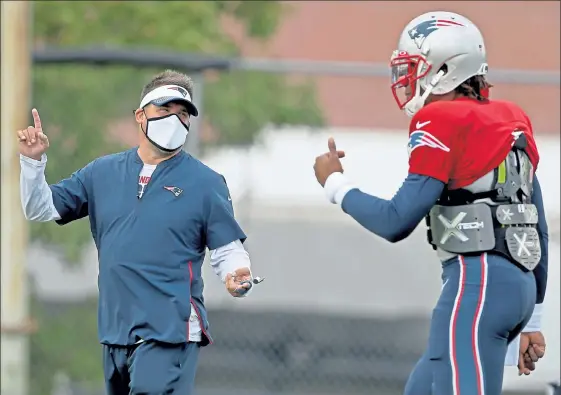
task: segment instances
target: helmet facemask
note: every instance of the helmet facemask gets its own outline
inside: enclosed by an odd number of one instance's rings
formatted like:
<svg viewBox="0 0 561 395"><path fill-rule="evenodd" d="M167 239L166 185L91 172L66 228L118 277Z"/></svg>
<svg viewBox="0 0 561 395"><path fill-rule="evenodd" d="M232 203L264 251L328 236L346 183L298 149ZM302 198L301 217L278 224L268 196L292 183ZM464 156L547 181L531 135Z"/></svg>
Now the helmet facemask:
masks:
<svg viewBox="0 0 561 395"><path fill-rule="evenodd" d="M431 93L433 89L445 73L444 71L439 71L428 84L426 80L433 66L428 63L424 57L420 55L410 55L408 52L395 50L390 61L392 81L391 87L392 93L400 109L405 110L406 114L411 117L421 108L424 106L426 100Z"/></svg>

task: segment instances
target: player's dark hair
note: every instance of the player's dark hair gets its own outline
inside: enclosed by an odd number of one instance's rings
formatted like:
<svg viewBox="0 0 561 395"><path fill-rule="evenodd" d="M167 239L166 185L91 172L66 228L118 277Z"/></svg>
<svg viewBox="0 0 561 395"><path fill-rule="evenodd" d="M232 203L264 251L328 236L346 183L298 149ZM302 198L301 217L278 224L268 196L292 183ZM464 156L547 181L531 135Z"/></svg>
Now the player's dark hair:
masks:
<svg viewBox="0 0 561 395"><path fill-rule="evenodd" d="M151 81L146 84L143 89L141 95L140 100L142 100L146 94L155 89L162 86L169 85L176 85L182 87L187 90L193 100L193 80L188 76L182 73L172 70L165 70L165 71L156 75L152 77Z"/></svg>
<svg viewBox="0 0 561 395"><path fill-rule="evenodd" d="M472 77L465 81L456 88L455 92L464 96L469 97L475 99L479 101L483 101L488 100L487 96L482 93L489 90L492 86L486 79L485 76L477 75ZM446 64L443 64L440 69L446 73L448 69Z"/></svg>
<svg viewBox="0 0 561 395"><path fill-rule="evenodd" d="M486 81L486 77L481 75L477 75L470 78L456 88L455 91L461 95L475 99L479 101L483 101L487 100L487 97L481 93L492 87L492 85Z"/></svg>

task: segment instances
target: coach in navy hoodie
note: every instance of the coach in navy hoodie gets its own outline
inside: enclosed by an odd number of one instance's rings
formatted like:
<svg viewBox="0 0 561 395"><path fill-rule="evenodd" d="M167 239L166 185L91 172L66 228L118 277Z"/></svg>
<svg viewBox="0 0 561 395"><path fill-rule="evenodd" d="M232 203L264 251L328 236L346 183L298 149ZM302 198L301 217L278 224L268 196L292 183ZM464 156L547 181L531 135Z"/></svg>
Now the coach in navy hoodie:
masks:
<svg viewBox="0 0 561 395"><path fill-rule="evenodd" d="M88 216L99 259L99 296L98 323L99 341L103 344L104 364L107 392L112 395L177 393L188 395L192 393L196 368L200 347L212 342L204 304L201 271L206 249L210 250L211 264L234 298L247 295L252 279L249 257L242 244L246 238L235 217L225 178L182 150L189 128L190 117L199 115L192 101L193 85L188 76L172 71L167 71L156 76L144 87L135 119L139 126L140 142L138 147L96 159L57 184L48 185L44 175L47 159L45 154L49 143L37 111L33 110L34 126L18 131L21 168L21 200L26 219L34 221L56 221L60 226Z"/></svg>

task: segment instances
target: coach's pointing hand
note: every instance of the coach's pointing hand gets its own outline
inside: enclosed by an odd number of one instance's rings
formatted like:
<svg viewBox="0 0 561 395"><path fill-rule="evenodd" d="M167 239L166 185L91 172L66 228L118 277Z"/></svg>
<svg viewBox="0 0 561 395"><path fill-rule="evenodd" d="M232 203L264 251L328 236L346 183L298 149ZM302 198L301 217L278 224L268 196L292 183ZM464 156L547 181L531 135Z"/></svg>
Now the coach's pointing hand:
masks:
<svg viewBox="0 0 561 395"><path fill-rule="evenodd" d="M342 163L341 165L340 158L345 158L345 152L343 151L337 150L335 142L333 138L328 138L328 146L329 152L317 157L316 158L314 166L315 175L317 180L320 184L323 187L328 177L332 174L336 172L343 172Z"/></svg>
<svg viewBox="0 0 561 395"><path fill-rule="evenodd" d="M43 133L41 121L37 110L33 108L32 113L34 121L34 127L30 126L17 132L19 143L19 151L21 155L34 159L39 161L49 146L49 142L47 136Z"/></svg>

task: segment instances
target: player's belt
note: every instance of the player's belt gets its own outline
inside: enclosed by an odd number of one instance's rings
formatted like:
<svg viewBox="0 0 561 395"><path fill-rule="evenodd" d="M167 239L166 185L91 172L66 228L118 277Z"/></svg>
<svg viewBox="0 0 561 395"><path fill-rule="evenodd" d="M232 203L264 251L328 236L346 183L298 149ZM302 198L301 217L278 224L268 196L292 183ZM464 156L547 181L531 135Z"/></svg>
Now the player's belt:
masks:
<svg viewBox="0 0 561 395"><path fill-rule="evenodd" d="M485 252L496 252L509 258L526 270L533 270L539 262L541 257L541 250L538 233L536 227L538 220L537 207L532 204L508 204L493 206L483 203L454 206L434 206L427 217L428 233L429 242L436 248L455 254L466 255Z"/></svg>

